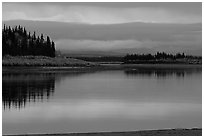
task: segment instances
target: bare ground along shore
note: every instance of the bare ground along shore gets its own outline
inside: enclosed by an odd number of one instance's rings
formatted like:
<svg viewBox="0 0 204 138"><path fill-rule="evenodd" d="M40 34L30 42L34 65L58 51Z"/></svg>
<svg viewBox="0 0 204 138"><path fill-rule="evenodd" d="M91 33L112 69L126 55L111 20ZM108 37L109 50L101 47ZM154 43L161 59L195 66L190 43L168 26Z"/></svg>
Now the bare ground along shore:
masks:
<svg viewBox="0 0 204 138"><path fill-rule="evenodd" d="M24 134L14 135L17 136L202 136L202 128L194 128L190 129L170 129L152 130L134 131L115 132L98 132L80 133L63 133L45 134ZM5 136L15 136L13 135L2 135Z"/></svg>

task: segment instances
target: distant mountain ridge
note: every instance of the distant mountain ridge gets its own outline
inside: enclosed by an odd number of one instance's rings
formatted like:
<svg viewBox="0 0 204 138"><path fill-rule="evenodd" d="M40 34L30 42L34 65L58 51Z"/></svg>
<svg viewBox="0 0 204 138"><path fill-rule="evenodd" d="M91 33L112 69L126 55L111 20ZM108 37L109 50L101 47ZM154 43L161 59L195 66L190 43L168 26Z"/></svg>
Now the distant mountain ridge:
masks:
<svg viewBox="0 0 204 138"><path fill-rule="evenodd" d="M30 32L35 30L37 35L41 32L47 35L51 36L52 39L56 41L56 48L62 52L67 53L73 53L78 54L85 53L92 53L95 55L98 53L112 53L115 55L124 55L131 52L138 53L145 52L144 49L149 50L145 53L155 53L155 51L161 51L173 53L182 52L189 54L196 55L202 55L202 23L188 24L179 24L171 23L173 24L157 23L146 23L138 22L115 24L86 24L70 22L69 23L65 22L43 21L19 20L11 20L9 21L3 21L3 24L14 26L19 24L26 27ZM96 48L95 49L94 42L100 43L104 43L109 42L111 43L117 41L128 41L126 42L133 41L133 46L124 44L124 46L121 44L120 46L114 45L110 48L101 46ZM70 44L70 40L74 41L78 44L80 41L80 48L79 48L73 44ZM142 47L135 46L137 42L142 43ZM83 45L82 41L88 41L92 41ZM94 45L90 48L86 49L87 46ZM146 42L148 47L143 47L143 45L146 46Z"/></svg>

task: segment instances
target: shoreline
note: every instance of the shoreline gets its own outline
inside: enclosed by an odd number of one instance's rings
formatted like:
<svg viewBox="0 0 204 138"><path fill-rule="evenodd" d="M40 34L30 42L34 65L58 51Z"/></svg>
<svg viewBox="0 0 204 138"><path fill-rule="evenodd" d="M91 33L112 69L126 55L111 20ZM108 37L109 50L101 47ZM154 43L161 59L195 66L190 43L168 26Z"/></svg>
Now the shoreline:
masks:
<svg viewBox="0 0 204 138"><path fill-rule="evenodd" d="M50 66L55 67L81 67L92 66L96 66L96 64L94 63L81 60L73 58L56 57L54 58L43 56L6 56L2 58L2 66L7 67L46 67Z"/></svg>
<svg viewBox="0 0 204 138"><path fill-rule="evenodd" d="M96 67L101 66L99 67L110 66L114 66L121 65L119 66L144 65L142 66L151 65L174 65L191 65L195 66L198 65L202 65L202 62L199 62L199 64L196 62L181 62L177 61L173 62L167 61L150 61L152 62L146 61L141 61L143 60L134 63L128 62L130 63L122 62L92 62L74 58L58 57L53 58L44 56L6 56L2 58L2 66L5 67Z"/></svg>
<svg viewBox="0 0 204 138"><path fill-rule="evenodd" d="M127 70L148 69L152 69L163 70L168 69L172 70L189 69L202 69L202 65L194 64L113 64L102 64L98 66L2 66L2 70L3 74L5 72L40 72L38 71L47 72L64 72L77 71L75 72L82 71L92 71L109 70L119 70L123 69Z"/></svg>
<svg viewBox="0 0 204 138"><path fill-rule="evenodd" d="M187 129L180 128L176 129L167 129L149 130L145 130L133 131L129 131L111 132L96 132L78 133L59 133L41 134L21 134L1 135L4 136L202 136L202 128L195 128Z"/></svg>

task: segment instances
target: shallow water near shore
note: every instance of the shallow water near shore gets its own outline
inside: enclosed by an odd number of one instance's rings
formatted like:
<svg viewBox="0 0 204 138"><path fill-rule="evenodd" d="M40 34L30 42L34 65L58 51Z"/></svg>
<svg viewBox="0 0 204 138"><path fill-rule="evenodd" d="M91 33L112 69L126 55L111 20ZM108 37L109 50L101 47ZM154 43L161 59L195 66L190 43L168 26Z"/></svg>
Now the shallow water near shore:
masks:
<svg viewBox="0 0 204 138"><path fill-rule="evenodd" d="M183 128L202 127L202 68L161 68L132 68L113 70L103 70L63 71L51 72L47 71L23 72L25 71L3 72L2 77L3 100L2 119L2 131L4 135L9 134L36 134L59 133L80 132L123 131L170 128Z"/></svg>

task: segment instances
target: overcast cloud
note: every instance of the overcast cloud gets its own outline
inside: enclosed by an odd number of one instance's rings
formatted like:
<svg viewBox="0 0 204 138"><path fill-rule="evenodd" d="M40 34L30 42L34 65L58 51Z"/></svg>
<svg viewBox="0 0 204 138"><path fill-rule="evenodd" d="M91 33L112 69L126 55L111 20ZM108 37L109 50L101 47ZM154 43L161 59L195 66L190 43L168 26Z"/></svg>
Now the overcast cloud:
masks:
<svg viewBox="0 0 204 138"><path fill-rule="evenodd" d="M22 25L32 32L34 30L38 33L43 33L50 36L56 43L57 49L62 49L78 51L82 50L103 51L123 51L127 52L143 48L147 48L153 51L176 51L180 52L187 51L199 51L201 54L202 44L202 3L3 3L3 21L8 25Z"/></svg>
<svg viewBox="0 0 204 138"><path fill-rule="evenodd" d="M131 22L135 22L139 21L144 22L148 22L171 23L196 23L202 21L201 14L202 5L199 3L100 3L41 3L3 3L3 20L23 19L26 20L54 21L73 22L85 23L96 24L110 24Z"/></svg>

